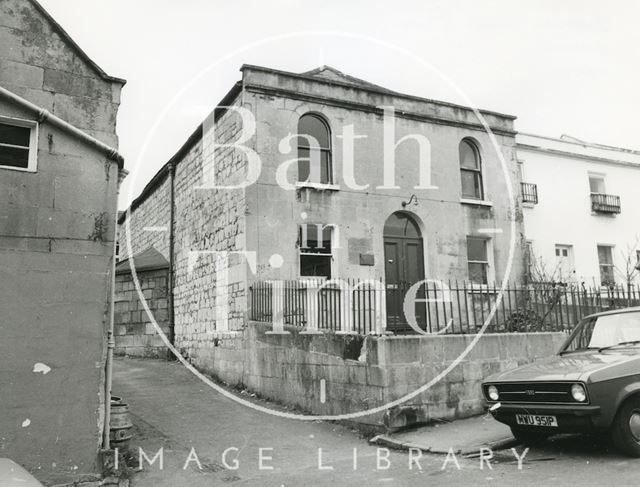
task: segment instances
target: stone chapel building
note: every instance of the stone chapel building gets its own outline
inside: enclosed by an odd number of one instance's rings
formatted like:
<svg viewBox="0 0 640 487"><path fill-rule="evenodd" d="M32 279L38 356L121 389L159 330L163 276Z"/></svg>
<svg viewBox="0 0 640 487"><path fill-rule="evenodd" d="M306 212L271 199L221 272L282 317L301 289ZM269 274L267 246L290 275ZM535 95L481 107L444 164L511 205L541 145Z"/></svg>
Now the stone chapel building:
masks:
<svg viewBox="0 0 640 487"><path fill-rule="evenodd" d="M241 69L242 77L172 158L159 171L119 219L121 259L139 256L153 247L169 262L169 336L179 350L197 362L219 337L237 337L252 314L251 290L268 280L332 279L377 280L384 283L387 297L383 323L388 332L407 328L401 302L392 294L426 278L467 281L479 286L501 280L507 271L512 241L515 245L510 276L517 282L523 271L522 252L523 236L520 181L515 151L514 117L394 92L325 66L300 74L244 64ZM137 344L154 348L159 343L143 337ZM228 272L217 276L216 265L224 265ZM424 320L424 309L416 308L417 321ZM124 322L120 334L128 334Z"/></svg>

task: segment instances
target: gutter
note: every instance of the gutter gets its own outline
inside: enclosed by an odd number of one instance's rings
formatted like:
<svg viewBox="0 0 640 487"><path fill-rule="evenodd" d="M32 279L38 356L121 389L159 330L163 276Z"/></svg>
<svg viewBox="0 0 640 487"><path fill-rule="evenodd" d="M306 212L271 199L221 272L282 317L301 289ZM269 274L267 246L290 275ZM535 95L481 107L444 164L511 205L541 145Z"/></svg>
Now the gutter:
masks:
<svg viewBox="0 0 640 487"><path fill-rule="evenodd" d="M536 134L528 132L518 132L521 136L547 140L568 144L577 145L583 147L587 147L619 152L637 155L640 155L640 150L633 149L609 145L584 141L580 141L572 136L570 139ZM571 136L562 135L566 138Z"/></svg>
<svg viewBox="0 0 640 487"><path fill-rule="evenodd" d="M34 113L39 123L44 123L45 121L80 140L104 154L111 160L118 163L119 170L123 170L124 166L124 158L118 151L92 136L91 136L57 116L12 92L1 86L0 87L0 97L4 98Z"/></svg>
<svg viewBox="0 0 640 487"><path fill-rule="evenodd" d="M519 142L516 142L516 150L521 150L526 151L537 152L549 155L554 155L576 159L583 160L594 163L599 163L629 167L636 169L640 169L640 162L634 162L617 159L609 159L604 157L565 151L559 149L555 149L531 145Z"/></svg>

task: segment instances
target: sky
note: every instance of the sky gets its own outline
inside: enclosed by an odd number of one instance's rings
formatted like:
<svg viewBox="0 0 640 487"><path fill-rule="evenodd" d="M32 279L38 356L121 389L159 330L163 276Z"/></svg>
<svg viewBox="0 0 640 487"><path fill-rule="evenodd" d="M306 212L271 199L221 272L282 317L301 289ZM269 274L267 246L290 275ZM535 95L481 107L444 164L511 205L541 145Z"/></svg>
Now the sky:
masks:
<svg viewBox="0 0 640 487"><path fill-rule="evenodd" d="M594 1L590 0L421 0L367 1L247 0L39 0L73 38L108 74L126 79L118 119L119 146L130 172L121 191L120 209L124 209L240 77L241 64L254 64L295 72L307 71L324 64L399 92L467 105L517 116L516 130L555 137L566 134L591 142L640 149L638 109L640 105L640 2L633 0Z"/></svg>

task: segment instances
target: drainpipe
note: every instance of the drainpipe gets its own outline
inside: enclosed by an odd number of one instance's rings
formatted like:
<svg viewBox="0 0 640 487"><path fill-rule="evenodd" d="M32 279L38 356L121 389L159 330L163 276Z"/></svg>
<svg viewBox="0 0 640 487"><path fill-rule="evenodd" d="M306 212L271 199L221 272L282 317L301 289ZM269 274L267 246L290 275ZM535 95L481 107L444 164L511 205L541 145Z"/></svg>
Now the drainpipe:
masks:
<svg viewBox="0 0 640 487"><path fill-rule="evenodd" d="M107 353L105 367L105 388L104 392L105 402L103 435L103 450L110 450L110 418L111 414L110 407L111 390L112 386L113 353L115 348L114 327L115 276L116 260L116 253L118 237L117 227L118 221L118 214L116 206L116 216L114 220L114 237L111 264L111 275L109 309L109 327L107 331ZM125 169L118 170L118 178L116 194L116 203L120 193L120 189L122 182L128 173Z"/></svg>
<svg viewBox="0 0 640 487"><path fill-rule="evenodd" d="M170 175L170 211L169 234L169 256L168 289L168 308L169 330L168 339L172 346L175 342L175 325L174 302L174 242L175 230L174 226L175 206L175 179L176 163L172 160L169 165ZM172 353L169 349L167 358L171 359L174 358Z"/></svg>

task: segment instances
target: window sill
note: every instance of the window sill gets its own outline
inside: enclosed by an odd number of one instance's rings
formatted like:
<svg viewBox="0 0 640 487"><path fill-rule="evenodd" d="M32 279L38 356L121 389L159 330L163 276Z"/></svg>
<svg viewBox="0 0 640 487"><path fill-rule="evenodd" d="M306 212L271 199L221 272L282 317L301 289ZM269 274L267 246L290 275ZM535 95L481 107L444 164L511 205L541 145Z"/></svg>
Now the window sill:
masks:
<svg viewBox="0 0 640 487"><path fill-rule="evenodd" d="M461 198L460 201L461 204L477 206L493 207L493 203L490 201L484 200L480 200Z"/></svg>
<svg viewBox="0 0 640 487"><path fill-rule="evenodd" d="M35 173L37 172L36 168L32 168L30 167L25 168L13 166L0 165L0 170L8 170L22 172L31 173Z"/></svg>
<svg viewBox="0 0 640 487"><path fill-rule="evenodd" d="M301 282L306 284L306 282L310 281L315 282L323 282L323 283L331 279L325 276L310 276L300 275L298 279Z"/></svg>
<svg viewBox="0 0 640 487"><path fill-rule="evenodd" d="M500 293L500 288L495 288L485 284L471 284L469 288L466 290L468 294L496 294L496 295Z"/></svg>
<svg viewBox="0 0 640 487"><path fill-rule="evenodd" d="M318 190L335 191L339 191L340 187L335 184L329 184L309 182L297 182L295 185L296 189L303 189L305 188Z"/></svg>

